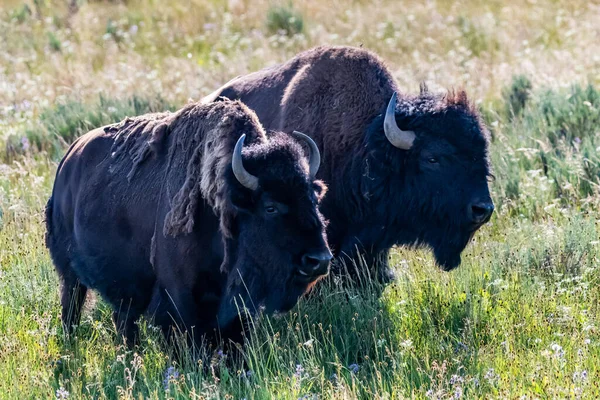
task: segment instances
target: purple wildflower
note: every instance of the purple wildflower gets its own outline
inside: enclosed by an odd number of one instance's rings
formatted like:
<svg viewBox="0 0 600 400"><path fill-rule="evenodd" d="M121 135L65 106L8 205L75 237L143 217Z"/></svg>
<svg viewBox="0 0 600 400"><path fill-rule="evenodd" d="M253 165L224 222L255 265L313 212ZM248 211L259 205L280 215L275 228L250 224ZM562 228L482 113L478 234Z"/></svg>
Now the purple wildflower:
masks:
<svg viewBox="0 0 600 400"><path fill-rule="evenodd" d="M23 137L21 140L21 144L24 151L27 152L30 148L30 143L27 137Z"/></svg>
<svg viewBox="0 0 600 400"><path fill-rule="evenodd" d="M296 370L294 374L295 377L297 378L301 378L305 370L303 366L301 364L297 364L296 366Z"/></svg>
<svg viewBox="0 0 600 400"><path fill-rule="evenodd" d="M65 388L61 386L57 391L56 389L56 399L62 400L64 399L68 399L70 394L69 393Z"/></svg>
<svg viewBox="0 0 600 400"><path fill-rule="evenodd" d="M451 385L455 385L455 384L463 382L463 378L460 376L455 374L453 375L452 375L450 379L450 383Z"/></svg>
<svg viewBox="0 0 600 400"><path fill-rule="evenodd" d="M166 391L170 388L169 387L170 382L178 379L180 374L179 373L174 366L169 366L165 372L165 377L163 381L164 390Z"/></svg>
<svg viewBox="0 0 600 400"><path fill-rule="evenodd" d="M461 387L459 386L458 385L455 389L453 398L455 399L459 399L462 398L463 392Z"/></svg>

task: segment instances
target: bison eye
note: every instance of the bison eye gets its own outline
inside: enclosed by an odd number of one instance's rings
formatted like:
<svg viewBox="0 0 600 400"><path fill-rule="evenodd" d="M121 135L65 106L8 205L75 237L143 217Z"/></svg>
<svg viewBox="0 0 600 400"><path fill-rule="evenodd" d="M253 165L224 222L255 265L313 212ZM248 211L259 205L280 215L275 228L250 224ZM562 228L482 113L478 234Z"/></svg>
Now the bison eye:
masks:
<svg viewBox="0 0 600 400"><path fill-rule="evenodd" d="M428 160L429 163L432 164L436 164L438 163L438 159L434 157L430 157Z"/></svg>
<svg viewBox="0 0 600 400"><path fill-rule="evenodd" d="M278 211L276 207L271 205L269 205L265 207L265 212L268 214L276 214Z"/></svg>

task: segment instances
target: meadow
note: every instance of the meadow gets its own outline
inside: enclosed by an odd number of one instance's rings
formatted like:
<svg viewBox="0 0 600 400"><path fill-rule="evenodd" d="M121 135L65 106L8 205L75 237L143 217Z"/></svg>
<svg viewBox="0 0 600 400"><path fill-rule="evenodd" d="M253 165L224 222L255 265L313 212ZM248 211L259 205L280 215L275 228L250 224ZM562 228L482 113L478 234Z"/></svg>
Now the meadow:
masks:
<svg viewBox="0 0 600 400"><path fill-rule="evenodd" d="M595 0L493 0L486 2L471 0L346 0L289 2L272 0L72 0L3 0L0 5L0 399L403 399L493 399L600 398L600 23L600 3ZM287 315L260 319L242 350L243 361L218 351L196 362L184 345L167 347L156 328L141 320L141 346L129 350L115 332L109 306L91 294L75 338L65 339L61 328L57 278L44 243L43 209L50 193L58 161L72 140L92 128L144 112L176 108L209 93L229 79L287 59L302 50L321 44L363 45L386 59L401 89L415 93L423 80L436 92L462 86L480 108L492 135L491 156L495 178L490 184L497 209L490 223L480 230L464 253L462 266L448 274L437 269L429 252L395 248L391 259L399 279L383 289L372 283L359 288L341 278L328 278Z"/></svg>

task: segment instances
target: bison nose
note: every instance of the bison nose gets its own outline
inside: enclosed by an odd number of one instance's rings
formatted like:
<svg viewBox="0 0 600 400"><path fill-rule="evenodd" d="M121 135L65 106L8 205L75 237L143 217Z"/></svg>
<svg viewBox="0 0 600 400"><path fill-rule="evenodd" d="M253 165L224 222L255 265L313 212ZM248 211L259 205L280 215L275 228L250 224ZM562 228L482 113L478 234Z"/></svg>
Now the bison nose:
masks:
<svg viewBox="0 0 600 400"><path fill-rule="evenodd" d="M332 257L332 253L328 250L324 252L314 253L308 253L302 256L302 264L299 270L300 275L311 277L319 276L326 274Z"/></svg>
<svg viewBox="0 0 600 400"><path fill-rule="evenodd" d="M494 210L494 205L490 200L485 202L479 202L471 204L470 215L471 219L473 223L478 224L483 224L487 222L490 218Z"/></svg>

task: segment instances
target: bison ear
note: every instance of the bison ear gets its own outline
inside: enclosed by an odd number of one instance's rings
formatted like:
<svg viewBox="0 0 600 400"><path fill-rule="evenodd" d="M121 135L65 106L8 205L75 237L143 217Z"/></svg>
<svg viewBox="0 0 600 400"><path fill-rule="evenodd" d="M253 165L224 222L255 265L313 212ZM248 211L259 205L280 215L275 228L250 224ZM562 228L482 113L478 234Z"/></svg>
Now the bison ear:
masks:
<svg viewBox="0 0 600 400"><path fill-rule="evenodd" d="M317 197L317 201L320 203L323 198L327 192L328 188L326 184L323 181L319 180L315 180L313 183L313 190L314 190Z"/></svg>

